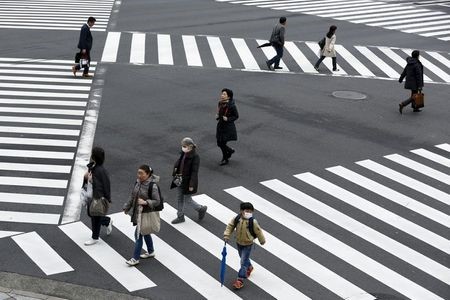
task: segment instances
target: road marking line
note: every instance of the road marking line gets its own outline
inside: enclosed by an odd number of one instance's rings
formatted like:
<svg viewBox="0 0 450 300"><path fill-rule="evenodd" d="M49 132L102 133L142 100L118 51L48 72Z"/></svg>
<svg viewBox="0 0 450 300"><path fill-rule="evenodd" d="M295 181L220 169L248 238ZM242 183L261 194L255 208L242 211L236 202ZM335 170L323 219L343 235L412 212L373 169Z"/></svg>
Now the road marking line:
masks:
<svg viewBox="0 0 450 300"><path fill-rule="evenodd" d="M47 105L52 106L50 105L59 106L75 106L84 107L88 104L87 103L86 101L68 101L48 100L44 100L24 99L4 98L0 98L0 103L3 104L9 104L30 105Z"/></svg>
<svg viewBox="0 0 450 300"><path fill-rule="evenodd" d="M427 150L423 149L415 149L417 150L413 150L409 151L411 152L418 155L435 162L439 164L443 165L450 168L450 159L447 158Z"/></svg>
<svg viewBox="0 0 450 300"><path fill-rule="evenodd" d="M90 246L85 246L84 243L91 235L91 230L81 222L77 222L59 226L62 231L98 264L125 288L130 292L131 292L157 286L140 271L134 267L130 267L125 263L126 259L123 257L111 247L107 243L100 239L97 244Z"/></svg>
<svg viewBox="0 0 450 300"><path fill-rule="evenodd" d="M33 194L11 193L0 193L0 202L12 203L29 204L49 205L62 206L64 201L64 197L62 196L43 195Z"/></svg>
<svg viewBox="0 0 450 300"><path fill-rule="evenodd" d="M346 60L357 72L363 76L374 77L375 75L363 64L345 48L341 45L335 45L335 48L338 54Z"/></svg>
<svg viewBox="0 0 450 300"><path fill-rule="evenodd" d="M331 58L329 59L326 57L323 61L322 63L334 74L344 75L348 75L339 65L338 63L337 65L337 69L338 67L339 71L335 72L332 71L333 67L332 68L332 63ZM313 51L317 58L318 57L319 58L320 47L319 46L317 43L309 42L305 42L306 45Z"/></svg>
<svg viewBox="0 0 450 300"><path fill-rule="evenodd" d="M244 66L245 69L250 70L260 70L260 68L258 64L247 45L244 39L238 38L232 38L232 41Z"/></svg>
<svg viewBox="0 0 450 300"><path fill-rule="evenodd" d="M71 130L61 129L45 128L29 127L7 126L0 126L0 132L15 133L35 134L50 135L57 135L78 136L79 134L79 130Z"/></svg>
<svg viewBox="0 0 450 300"><path fill-rule="evenodd" d="M47 276L60 273L69 272L74 270L57 252L34 231L27 233L23 234L14 236L12 238L25 253Z"/></svg>
<svg viewBox="0 0 450 300"><path fill-rule="evenodd" d="M66 165L59 165L37 164L30 164L14 163L0 162L0 170L20 171L35 172L61 173L66 173L66 174L70 173L71 167L72 166Z"/></svg>
<svg viewBox="0 0 450 300"><path fill-rule="evenodd" d="M182 39L184 47L187 63L190 66L199 66L199 67L203 66L200 55L198 47L196 41L195 36L189 35L182 35Z"/></svg>
<svg viewBox="0 0 450 300"><path fill-rule="evenodd" d="M372 12L367 14L361 15L341 16L335 19L342 20L346 20L352 22L362 22L360 23L366 22L363 20L367 18L369 19L374 17L382 17L396 15L396 16L400 15L398 11L392 11L388 12ZM416 13L421 12L426 12L430 10L424 9L417 9L416 7L412 6L407 6L409 7L404 7L404 11L400 13L406 18L408 12ZM355 21L355 20L359 20L360 21Z"/></svg>
<svg viewBox="0 0 450 300"><path fill-rule="evenodd" d="M20 64L21 63L0 63L0 68L15 68L34 69L38 69L43 70L41 69L62 70L67 70L67 74L72 76L70 69L73 64L73 62L69 64L65 65L50 64L46 64L46 62L42 60L34 60L30 59L30 60ZM90 70L95 71L96 67L90 67ZM85 78L79 78L81 82L81 80L85 80ZM41 62L39 63L36 62ZM89 80L91 79L86 79Z"/></svg>
<svg viewBox="0 0 450 300"><path fill-rule="evenodd" d="M0 83L0 88L8 88L29 89L36 89L57 90L64 90L85 91L90 91L91 86L84 86L62 85L51 85L35 84L31 84L9 83Z"/></svg>
<svg viewBox="0 0 450 300"><path fill-rule="evenodd" d="M447 66L447 68L450 68L450 60L445 57L439 53L438 52L430 51L425 53L431 56L437 60L445 66ZM449 17L450 19L450 16Z"/></svg>
<svg viewBox="0 0 450 300"><path fill-rule="evenodd" d="M159 64L168 65L172 65L174 64L172 51L171 40L171 36L167 34L158 34L157 36L158 52L158 60Z"/></svg>
<svg viewBox="0 0 450 300"><path fill-rule="evenodd" d="M84 116L85 112L84 110L75 110L49 109L31 108L13 107L0 107L0 112L20 113L41 114L48 114L65 115Z"/></svg>
<svg viewBox="0 0 450 300"><path fill-rule="evenodd" d="M288 51L291 55L295 61L303 71L303 72L312 73L318 73L314 68L314 67L309 61L306 57L295 44L294 42L288 41L287 43L286 41L284 46Z"/></svg>
<svg viewBox="0 0 450 300"><path fill-rule="evenodd" d="M366 47L362 46L355 46L355 47L359 52L365 56L376 66L390 78L393 78L398 79L401 75L397 72L390 66L377 56L370 50Z"/></svg>
<svg viewBox="0 0 450 300"><path fill-rule="evenodd" d="M222 68L231 68L231 65L219 37L216 37L208 36L207 39L214 59L217 67Z"/></svg>
<svg viewBox="0 0 450 300"><path fill-rule="evenodd" d="M13 96L37 97L46 97L67 98L74 98L85 99L89 98L89 94L87 93L57 93L49 92L23 91L22 91L0 90L0 95Z"/></svg>
<svg viewBox="0 0 450 300"><path fill-rule="evenodd" d="M435 146L443 150L450 152L450 144L444 143L444 144L437 145Z"/></svg>
<svg viewBox="0 0 450 300"><path fill-rule="evenodd" d="M25 177L16 177L4 176L0 176L0 185L23 186L37 187L44 188L52 188L65 189L67 186L68 180L52 179L35 178Z"/></svg>
<svg viewBox="0 0 450 300"><path fill-rule="evenodd" d="M402 4L394 4L387 8L371 9L362 9L358 11L331 13L318 14L318 16L323 17L328 17L332 18L344 16L347 18L347 16L356 16L368 13L377 13L378 15L382 15L382 13L387 12L400 11L406 10L409 8L416 8L413 6L402 6Z"/></svg>
<svg viewBox="0 0 450 300"><path fill-rule="evenodd" d="M20 234L24 233L23 232L11 231L0 231L0 238L8 237Z"/></svg>
<svg viewBox="0 0 450 300"><path fill-rule="evenodd" d="M279 2L281 1L273 2L279 4L268 4L264 3L263 5L258 5L258 7L265 8L271 8L277 10L288 10L295 9L301 12L306 14L310 14L310 11L317 11L318 9L331 10L335 8L339 8L360 6L369 3L381 3L379 2L371 2L372 0L343 1L341 0L327 0L329 1L311 2L287 1ZM286 5L287 2L293 2Z"/></svg>
<svg viewBox="0 0 450 300"><path fill-rule="evenodd" d="M446 15L444 12L420 10L424 12L413 14L408 14L406 19L404 15L397 15L386 17L377 18L369 19L354 21L352 22L359 23L367 23L364 25L373 26L382 26L399 24L406 23L411 23L411 18L421 17L421 20L430 20L442 18ZM430 17L424 17L426 16L432 16ZM383 27L388 29L388 27ZM374 22L376 23L369 23Z"/></svg>
<svg viewBox="0 0 450 300"><path fill-rule="evenodd" d="M101 61L106 62L116 62L119 44L120 42L121 32L108 32L102 56Z"/></svg>
<svg viewBox="0 0 450 300"><path fill-rule="evenodd" d="M329 14L333 16L350 15L362 13L376 9L379 11L388 11L392 8L397 8L402 4L389 4L379 5L383 2L376 2L372 3L371 2L367 3L362 3L356 7L348 8L345 5L343 9L338 8L341 6L330 6L325 8L316 8L313 10L306 11L305 13L310 14L319 15L325 14ZM301 10L302 12L305 10ZM332 12L332 14L329 13Z"/></svg>
<svg viewBox="0 0 450 300"><path fill-rule="evenodd" d="M19 81L43 82L51 82L68 83L87 84L91 84L93 80L87 80L85 79L81 80L77 79L59 78L39 77L16 76L0 76L0 80Z"/></svg>
<svg viewBox="0 0 450 300"><path fill-rule="evenodd" d="M403 29L405 29L417 27L421 27L422 25L422 28L426 26L450 23L450 19L437 21L427 22L425 22L422 18L421 21L419 24L406 24L393 26L385 27L387 29L397 29L406 32L408 32ZM427 29L433 30L433 28L428 27ZM450 16L446 16L446 18L450 18ZM443 17L439 18L442 19L442 18Z"/></svg>
<svg viewBox="0 0 450 300"><path fill-rule="evenodd" d="M73 140L69 140L47 139L38 139L22 138L0 137L0 144L7 144L28 145L53 146L62 147L76 147L77 143L77 141Z"/></svg>
<svg viewBox="0 0 450 300"><path fill-rule="evenodd" d="M24 212L10 211L4 211L0 210L0 222L28 223L37 224L44 224L57 225L60 218L60 214L37 213Z"/></svg>
<svg viewBox="0 0 450 300"><path fill-rule="evenodd" d="M69 119L46 118L22 117L0 116L0 122L22 123L30 123L45 124L66 125L81 126L83 120Z"/></svg>
<svg viewBox="0 0 450 300"><path fill-rule="evenodd" d="M130 63L139 64L144 64L145 62L145 47L146 35L143 33L133 33L132 36L130 55Z"/></svg>

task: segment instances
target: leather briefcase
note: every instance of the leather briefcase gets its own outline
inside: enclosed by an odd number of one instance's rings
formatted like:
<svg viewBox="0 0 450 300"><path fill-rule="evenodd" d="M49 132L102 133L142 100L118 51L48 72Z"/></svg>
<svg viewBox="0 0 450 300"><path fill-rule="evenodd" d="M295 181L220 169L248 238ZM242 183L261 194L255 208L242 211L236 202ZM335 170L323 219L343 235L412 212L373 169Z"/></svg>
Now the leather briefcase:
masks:
<svg viewBox="0 0 450 300"><path fill-rule="evenodd" d="M424 93L420 92L413 94L412 99L414 104L414 108L416 108L416 109L424 107Z"/></svg>

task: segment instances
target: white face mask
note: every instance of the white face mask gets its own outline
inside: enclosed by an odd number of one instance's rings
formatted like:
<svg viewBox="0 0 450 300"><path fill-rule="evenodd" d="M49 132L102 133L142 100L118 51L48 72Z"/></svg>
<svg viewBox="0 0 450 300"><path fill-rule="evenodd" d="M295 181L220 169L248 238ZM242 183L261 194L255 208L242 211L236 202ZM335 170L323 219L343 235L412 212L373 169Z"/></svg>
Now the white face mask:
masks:
<svg viewBox="0 0 450 300"><path fill-rule="evenodd" d="M187 146L182 146L182 151L185 153L189 152L189 147Z"/></svg>
<svg viewBox="0 0 450 300"><path fill-rule="evenodd" d="M244 212L244 218L246 219L250 219L252 217L252 213L246 212Z"/></svg>

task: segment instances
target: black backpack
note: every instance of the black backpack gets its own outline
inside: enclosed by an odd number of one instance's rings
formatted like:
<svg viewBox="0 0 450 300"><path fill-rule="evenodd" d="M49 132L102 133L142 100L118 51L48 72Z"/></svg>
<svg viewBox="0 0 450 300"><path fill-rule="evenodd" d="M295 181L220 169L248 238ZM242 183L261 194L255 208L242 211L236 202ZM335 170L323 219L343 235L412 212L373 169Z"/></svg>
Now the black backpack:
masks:
<svg viewBox="0 0 450 300"><path fill-rule="evenodd" d="M256 240L257 236L255 232L254 233L254 228L253 226L254 222L254 218L252 217L247 220L249 220L248 227L250 233ZM236 227L241 217L241 214L239 214L235 217L234 222L234 226Z"/></svg>
<svg viewBox="0 0 450 300"><path fill-rule="evenodd" d="M156 185L157 187L160 199L160 201L159 205L155 207L152 211L162 211L164 207L164 199L161 193L160 186L159 188L158 184L152 181L149 185L149 192L148 190L149 197L151 197L153 188L153 185Z"/></svg>

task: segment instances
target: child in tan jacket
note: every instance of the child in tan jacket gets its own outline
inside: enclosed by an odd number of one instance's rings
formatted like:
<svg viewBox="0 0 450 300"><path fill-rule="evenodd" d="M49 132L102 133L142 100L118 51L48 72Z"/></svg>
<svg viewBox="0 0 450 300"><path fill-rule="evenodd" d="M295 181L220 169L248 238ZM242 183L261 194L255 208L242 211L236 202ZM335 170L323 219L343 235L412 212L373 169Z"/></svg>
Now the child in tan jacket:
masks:
<svg viewBox="0 0 450 300"><path fill-rule="evenodd" d="M234 289L241 289L245 278L248 278L253 270L253 266L251 265L250 258L251 251L254 239L258 238L260 244L265 245L265 239L262 230L257 221L253 217L254 208L252 204L248 202L243 202L240 206L240 213L229 222L224 233L224 240L228 242L232 234L236 229L236 240L238 252L241 259L241 266L236 280L233 284Z"/></svg>

